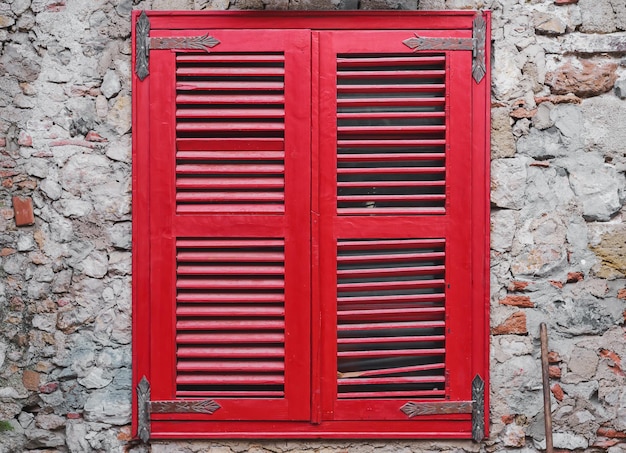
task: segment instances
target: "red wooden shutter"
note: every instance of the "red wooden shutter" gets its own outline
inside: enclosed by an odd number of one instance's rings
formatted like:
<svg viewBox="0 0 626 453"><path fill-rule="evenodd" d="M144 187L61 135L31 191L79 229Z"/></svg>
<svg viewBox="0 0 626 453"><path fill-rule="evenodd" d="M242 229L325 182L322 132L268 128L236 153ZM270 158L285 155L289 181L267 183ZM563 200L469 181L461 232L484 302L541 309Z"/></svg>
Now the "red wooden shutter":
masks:
<svg viewBox="0 0 626 453"><path fill-rule="evenodd" d="M310 353L308 342L310 327L310 251L309 239L310 171L300 163L309 159L310 111L310 51L307 31L250 31L216 30L210 33L220 41L219 47L208 53L154 51L150 55L151 75L146 81L150 88L150 217L152 285L151 295L151 351L149 373L152 400L167 401L213 400L221 407L212 414L176 413L152 414L153 437L172 430L200 433L202 426L189 420L303 420L310 415Z"/></svg>
<svg viewBox="0 0 626 453"><path fill-rule="evenodd" d="M409 420L401 408L408 402L427 405L438 402L471 402L471 379L478 370L464 347L472 341L466 323L472 310L463 291L471 288L470 261L472 250L470 229L466 227L471 210L470 134L466 126L471 123L471 52L414 53L401 42L413 32L369 32L333 32L320 35L321 92L334 94L320 99L321 134L320 161L320 241L323 323L322 418L329 420ZM411 420L414 430L420 422L431 429L439 423L438 431L470 431L470 414L417 416ZM372 425L372 429L392 429L385 425ZM399 430L408 429L403 425L394 425Z"/></svg>

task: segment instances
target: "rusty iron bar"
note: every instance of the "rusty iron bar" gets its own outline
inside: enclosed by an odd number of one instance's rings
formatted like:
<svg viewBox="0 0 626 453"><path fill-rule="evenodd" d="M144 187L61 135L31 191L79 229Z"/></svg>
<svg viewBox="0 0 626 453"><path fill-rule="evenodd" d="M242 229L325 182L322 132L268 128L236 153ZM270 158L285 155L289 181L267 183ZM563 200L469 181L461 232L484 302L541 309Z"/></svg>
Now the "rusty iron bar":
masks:
<svg viewBox="0 0 626 453"><path fill-rule="evenodd" d="M543 395L544 403L544 415L545 429L546 451L548 453L553 453L552 421L551 408L551 392L549 384L549 373L548 350L548 343L547 328L545 323L540 323L540 330L541 352L542 374Z"/></svg>

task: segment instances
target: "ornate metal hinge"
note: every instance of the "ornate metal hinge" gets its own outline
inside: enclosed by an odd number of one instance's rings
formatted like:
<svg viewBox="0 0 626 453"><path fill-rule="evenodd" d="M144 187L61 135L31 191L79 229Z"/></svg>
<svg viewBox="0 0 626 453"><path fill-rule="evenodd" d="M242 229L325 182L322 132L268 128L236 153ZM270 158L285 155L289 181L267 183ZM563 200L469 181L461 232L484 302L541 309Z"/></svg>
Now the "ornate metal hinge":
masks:
<svg viewBox="0 0 626 453"><path fill-rule="evenodd" d="M484 437L485 432L484 425L484 380L477 374L472 382L472 401L444 402L408 402L399 409L410 418L421 415L463 414L472 414L472 437L475 442L480 442Z"/></svg>
<svg viewBox="0 0 626 453"><path fill-rule="evenodd" d="M166 37L168 38L149 37L150 27L150 22L145 12L143 10L137 21L135 30L136 50L135 72L140 80L144 80L149 74L149 55L150 49L200 50L208 52L210 48L214 47L221 42L208 34L200 36L182 37Z"/></svg>
<svg viewBox="0 0 626 453"><path fill-rule="evenodd" d="M404 44L415 51L432 50L471 50L473 54L472 72L474 80L479 84L486 73L485 50L486 42L486 23L480 11L476 16L473 22L473 33L472 38L434 38L420 37L416 32L415 37L409 38L403 41Z"/></svg>
<svg viewBox="0 0 626 453"><path fill-rule="evenodd" d="M212 414L222 407L212 399L204 400L150 401L150 385L145 375L137 386L138 416L138 437L144 442L148 442L151 430L150 425L150 415L153 413L195 413Z"/></svg>

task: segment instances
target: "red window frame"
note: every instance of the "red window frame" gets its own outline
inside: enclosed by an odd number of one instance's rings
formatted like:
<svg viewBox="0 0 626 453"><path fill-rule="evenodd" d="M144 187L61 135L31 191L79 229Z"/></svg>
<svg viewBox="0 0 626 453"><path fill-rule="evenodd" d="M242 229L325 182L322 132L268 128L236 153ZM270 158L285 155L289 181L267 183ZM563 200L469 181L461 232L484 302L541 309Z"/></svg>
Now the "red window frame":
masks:
<svg viewBox="0 0 626 453"><path fill-rule="evenodd" d="M189 213L177 212L177 179L176 149L202 150L205 145L176 139L176 57L187 53L170 49L150 49L148 78L133 78L133 385L147 378L153 408L199 401L204 398L177 394L177 354L185 346L177 343L177 285L183 278L177 268L187 265L180 254L190 242L210 254L218 240L229 242L232 252L262 237L267 247L281 240L284 247L284 397L214 397L220 408L211 414L198 413L180 404L175 411L152 411L148 418L152 438L380 438L472 438L472 422L470 413L445 413L444 404L472 402L471 380L478 374L488 384L489 106L489 67L480 83L471 79L472 52L466 49L436 51L445 57L445 185L444 213L423 216L408 212L343 215L337 209L337 55L412 54L402 40L413 37L470 39L476 12L266 12L148 12L151 39L209 35L220 41L213 53L263 52L284 54L284 140L279 146L284 155L284 210L276 213L245 212ZM337 339L338 247L351 241L383 244L407 239L445 241L445 398L436 400L416 399L415 403L439 408L437 412L409 417L400 408L410 397L338 397ZM141 429L143 400L134 394L134 433ZM484 392L483 421L488 433L488 392ZM486 39L489 43L489 12L482 13L487 23ZM133 41L133 67L137 58L136 35ZM133 12L133 34L141 13ZM212 335L223 343L230 337ZM484 57L489 61L488 45ZM224 142L214 148L223 150Z"/></svg>

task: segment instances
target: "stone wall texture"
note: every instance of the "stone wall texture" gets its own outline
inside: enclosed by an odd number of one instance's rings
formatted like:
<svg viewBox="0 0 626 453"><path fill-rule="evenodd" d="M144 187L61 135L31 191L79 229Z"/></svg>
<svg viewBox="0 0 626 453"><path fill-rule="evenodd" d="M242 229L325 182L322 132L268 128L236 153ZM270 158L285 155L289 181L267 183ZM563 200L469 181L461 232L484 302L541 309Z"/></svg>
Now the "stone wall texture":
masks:
<svg viewBox="0 0 626 453"><path fill-rule="evenodd" d="M0 452L205 452L325 452L534 452L545 448L538 325L545 321L549 330L554 443L559 450L626 452L626 351L625 322L626 310L626 0L420 0L318 0L1 0L0 5ZM131 440L131 158L130 15L131 9L379 9L488 9L493 10L491 288L491 434L485 443L438 441L292 441L156 442L147 448Z"/></svg>

